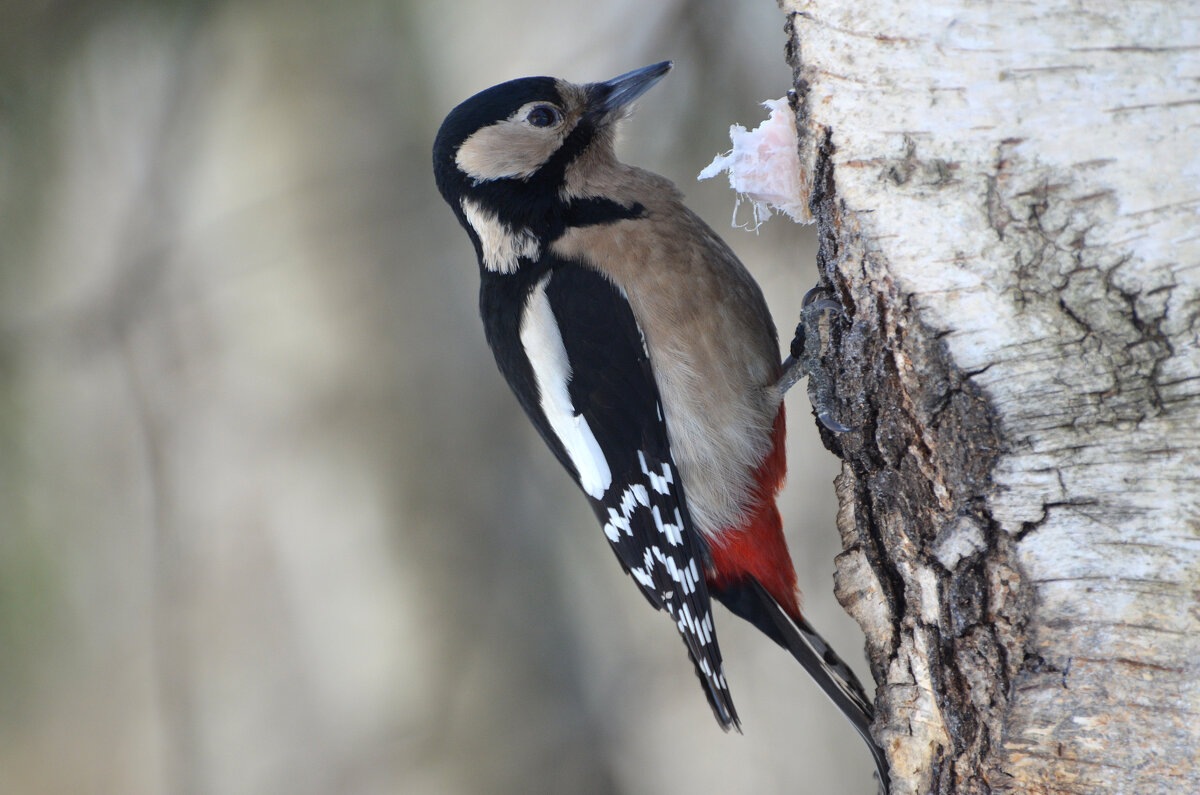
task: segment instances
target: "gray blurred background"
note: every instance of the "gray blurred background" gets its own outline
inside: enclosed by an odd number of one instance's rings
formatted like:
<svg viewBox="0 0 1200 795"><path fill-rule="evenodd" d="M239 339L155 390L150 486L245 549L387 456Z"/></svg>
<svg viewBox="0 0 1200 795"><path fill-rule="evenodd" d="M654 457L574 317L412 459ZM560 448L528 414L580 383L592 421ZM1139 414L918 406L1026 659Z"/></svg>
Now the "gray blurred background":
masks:
<svg viewBox="0 0 1200 795"><path fill-rule="evenodd" d="M588 793L873 792L863 745L785 653L719 608L717 618L745 737L718 730L668 618L653 613L620 571L583 499L534 434L490 361L476 312L477 273L471 247L432 185L429 148L439 122L454 104L492 83L534 73L591 81L670 57L678 68L643 100L620 145L623 158L673 177L761 280L780 327L790 329L804 292L814 282L812 233L777 217L756 234L729 228L734 197L722 180L696 184L694 175L728 144L728 125L764 119L757 103L789 88L781 15L771 0L506 2L62 2L25 0L0 6L0 793ZM783 508L809 615L866 678L859 633L831 597L835 461L818 446L802 388L789 397L791 478Z"/></svg>

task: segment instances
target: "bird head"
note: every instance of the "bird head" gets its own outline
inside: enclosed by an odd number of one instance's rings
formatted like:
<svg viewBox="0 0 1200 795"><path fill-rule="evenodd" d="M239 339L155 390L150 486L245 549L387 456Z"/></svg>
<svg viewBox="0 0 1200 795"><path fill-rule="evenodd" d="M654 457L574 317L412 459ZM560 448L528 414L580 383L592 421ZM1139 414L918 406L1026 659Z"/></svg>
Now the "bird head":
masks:
<svg viewBox="0 0 1200 795"><path fill-rule="evenodd" d="M631 105L673 67L669 60L629 72L602 83L576 84L549 77L529 77L498 84L471 97L449 112L437 135L433 150L434 171L439 191L469 229L462 210L464 197L513 226L540 228L559 203L570 198L571 169L582 163L600 164L614 160L613 141L616 124L628 115Z"/></svg>

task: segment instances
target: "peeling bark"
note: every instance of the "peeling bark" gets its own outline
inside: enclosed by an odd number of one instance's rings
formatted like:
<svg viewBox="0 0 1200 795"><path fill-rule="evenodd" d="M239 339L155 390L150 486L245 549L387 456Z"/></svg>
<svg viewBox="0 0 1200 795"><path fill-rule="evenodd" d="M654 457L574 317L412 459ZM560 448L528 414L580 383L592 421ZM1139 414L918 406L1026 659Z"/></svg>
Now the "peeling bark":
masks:
<svg viewBox="0 0 1200 795"><path fill-rule="evenodd" d="M864 628L878 691L876 735L892 760L894 793L1200 792L1200 266L1200 44L1200 11L1180 4L1039 5L876 4L785 1L801 153L819 231L822 286L846 308L846 320L830 324L826 352L847 433L823 437L844 464L836 484L844 552L838 559L837 597Z"/></svg>

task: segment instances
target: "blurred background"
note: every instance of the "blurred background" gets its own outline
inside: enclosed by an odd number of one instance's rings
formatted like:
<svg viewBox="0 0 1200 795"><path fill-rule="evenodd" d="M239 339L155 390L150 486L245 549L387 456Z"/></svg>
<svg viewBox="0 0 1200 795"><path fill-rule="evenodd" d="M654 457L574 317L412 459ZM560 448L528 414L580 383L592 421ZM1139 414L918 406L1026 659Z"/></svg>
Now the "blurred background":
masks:
<svg viewBox="0 0 1200 795"><path fill-rule="evenodd" d="M757 104L790 88L782 15L771 0L526 2L355 0L339 3L27 0L0 5L0 793L583 793L874 792L864 746L786 653L718 607L716 617L745 737L718 730L668 618L653 613L619 569L583 499L537 438L493 366L476 314L477 267L467 238L434 191L429 146L442 117L463 98L499 81L536 73L589 82L670 57L678 68L642 100L620 146L623 158L672 177L757 276L788 339L802 296L815 279L813 234L777 217L755 234L729 228L734 198L722 179L697 184L695 174L728 145L730 123L756 124L767 115ZM835 460L819 447L802 388L789 397L791 478L783 508L809 616L868 680L858 630L832 599Z"/></svg>

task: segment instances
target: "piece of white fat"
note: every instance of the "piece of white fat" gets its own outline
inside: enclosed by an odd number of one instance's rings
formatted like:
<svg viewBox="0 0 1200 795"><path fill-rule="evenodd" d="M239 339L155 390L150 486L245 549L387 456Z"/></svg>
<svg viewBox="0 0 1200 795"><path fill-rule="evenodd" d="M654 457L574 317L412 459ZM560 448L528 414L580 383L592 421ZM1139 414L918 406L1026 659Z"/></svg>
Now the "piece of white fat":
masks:
<svg viewBox="0 0 1200 795"><path fill-rule="evenodd" d="M798 223L809 223L813 221L808 209L807 183L800 165L794 115L786 97L761 103L770 111L770 117L751 132L740 125L733 125L730 129L732 148L728 153L718 156L697 176L700 180L712 178L728 170L730 185L739 194L733 212L733 225L738 227L737 212L743 198L751 201L753 208L753 223L751 228L756 228L772 215L772 208L785 213Z"/></svg>

